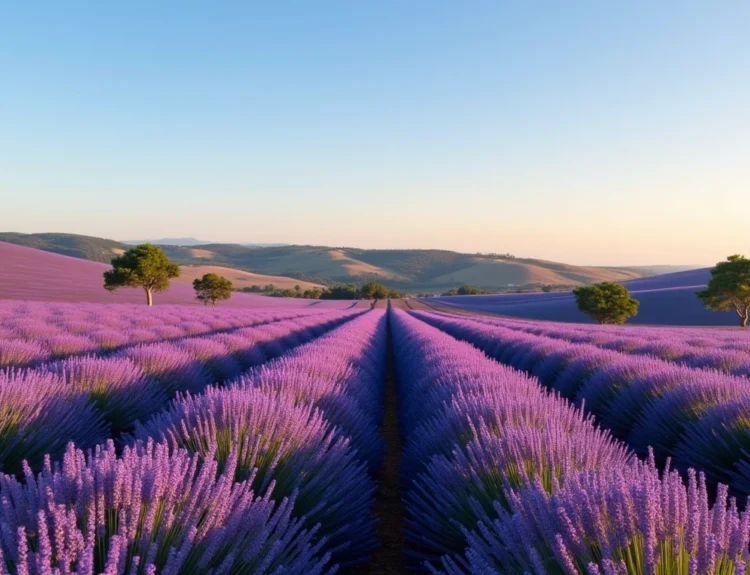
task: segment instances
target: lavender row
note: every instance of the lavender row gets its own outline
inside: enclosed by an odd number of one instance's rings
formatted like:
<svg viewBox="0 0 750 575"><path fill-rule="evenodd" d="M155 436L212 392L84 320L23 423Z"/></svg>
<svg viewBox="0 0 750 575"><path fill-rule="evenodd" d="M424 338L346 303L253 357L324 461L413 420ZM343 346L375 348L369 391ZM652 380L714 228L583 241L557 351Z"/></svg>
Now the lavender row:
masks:
<svg viewBox="0 0 750 575"><path fill-rule="evenodd" d="M236 479L243 480L253 474L253 486L257 493L264 494L269 485L275 485L275 498L298 492L293 512L295 516L305 516L305 525L310 528L320 524L320 535L327 539L322 549L333 554L334 561L348 565L363 562L376 544L372 509L375 486L369 473L377 469L382 451L379 430L385 362L385 317L382 311L372 311L261 367L251 370L223 388L211 387L202 395L183 394L163 412L136 428L133 439L144 441L150 439L206 457L212 449L220 465L235 445L239 445L239 460L235 473Z"/></svg>
<svg viewBox="0 0 750 575"><path fill-rule="evenodd" d="M538 377L542 384L583 407L616 436L625 441L643 457L653 448L658 463L663 464L670 456L679 470L694 467L704 472L711 482L728 484L734 494L745 499L750 493L750 388L747 378L730 376L714 370L693 369L646 357L623 354L591 346L527 334L462 319L415 312L416 316L462 340L466 340L499 361Z"/></svg>
<svg viewBox="0 0 750 575"><path fill-rule="evenodd" d="M22 565L32 567L28 572L133 573L326 573L331 552L352 561L372 546L373 530L370 516L373 487L365 463L344 434L325 419L336 412L313 404L347 406L330 400L337 396L362 398L361 413L369 415L364 398L375 397L382 374L385 354L383 315L371 312L294 351L289 357L273 361L264 369L255 369L225 388L210 387L200 396L182 395L164 412L136 429L137 438L118 460L111 445L87 456L70 447L61 468L48 468L36 479L27 471L26 486L7 476L0 483L0 496L13 502L0 508L0 532L15 535L3 538L3 554L11 572L20 574ZM286 384L286 376L299 374L299 367L316 376L317 389L309 390L302 379ZM29 540L46 534L46 541L30 552Z"/></svg>
<svg viewBox="0 0 750 575"><path fill-rule="evenodd" d="M231 333L185 339L177 342L156 343L130 347L113 357L101 358L94 357L72 358L40 367L0 372L0 471L17 473L23 460L28 460L33 468L38 468L45 453L59 458L69 440L84 448L88 448L130 428L136 420L142 419L159 410L179 391L200 392L212 383L229 379L319 335L353 317L352 312L331 312L302 317L235 331Z"/></svg>
<svg viewBox="0 0 750 575"><path fill-rule="evenodd" d="M37 303L33 310L44 309L49 315L41 318L33 313L4 318L0 320L0 368L11 367L33 366L54 360L76 355L104 354L137 344L174 340L188 336L204 335L309 315L320 315L320 310L268 310L258 311L236 310L205 310L197 308L189 314L183 311L161 308L145 315L142 309L134 306L74 305L62 306L51 304L43 304L53 310L60 311L59 315ZM75 313L81 307L89 311Z"/></svg>
<svg viewBox="0 0 750 575"><path fill-rule="evenodd" d="M352 442L373 473L377 472L382 463L383 447L379 429L383 414L383 383L385 379L387 334L387 316L383 310L373 310L358 318L243 375L233 382L240 386L255 387L267 392L279 392L289 396L298 404L310 403L325 414L326 419L338 427Z"/></svg>
<svg viewBox="0 0 750 575"><path fill-rule="evenodd" d="M711 507L704 479L691 471L687 487L677 471L658 472L653 462L644 463L631 457L628 452L562 399L544 392L534 379L492 361L479 351L401 312L394 312L393 328L400 393L402 397L407 451L425 462L406 479L409 539L426 555L444 553L439 564L429 565L433 573L493 575L504 574L618 575L746 573L750 514L741 514L723 486L719 488L715 504Z"/></svg>
<svg viewBox="0 0 750 575"><path fill-rule="evenodd" d="M637 337L645 341L657 341L665 338L681 342L696 347L711 347L718 341L730 346L734 349L749 350L750 336L746 331L731 328L654 326L656 327L621 325L578 324L549 321L544 322L487 315L473 315L462 317L503 325L513 325L526 328L537 328L545 330L562 330L568 333L576 332L583 336L594 334L602 334L608 336ZM456 315L443 312L435 312L450 315Z"/></svg>
<svg viewBox="0 0 750 575"><path fill-rule="evenodd" d="M578 343L590 344L601 348L629 354L649 356L695 368L709 368L740 376L750 376L750 340L736 330L684 330L688 333L662 328L632 328L626 329L609 326L581 326L527 322L472 316L471 321L536 335Z"/></svg>
<svg viewBox="0 0 750 575"><path fill-rule="evenodd" d="M119 457L112 442L86 453L70 445L61 464L47 465L36 477L28 470L23 484L13 476L0 475L0 492L4 501L0 511L0 573L16 575L228 575L237 573L298 575L303 574L321 575L336 572L328 566L330 556L321 552L322 540L316 541L316 530L304 528L303 520L292 515L296 494L274 501L272 484L261 497L253 491L253 478L236 483L237 449L227 455L222 470L212 456L204 460L183 450L170 452L166 446L147 443L125 448Z"/></svg>
<svg viewBox="0 0 750 575"><path fill-rule="evenodd" d="M541 481L548 490L577 471L626 466L631 455L566 402L546 393L534 379L493 362L477 350L450 337L402 312L394 311L392 318L396 368L405 447L403 477L406 491L407 535L413 557L433 562L447 554L460 564L467 544L466 532L476 529L482 515L497 516L493 502L507 503L507 494Z"/></svg>

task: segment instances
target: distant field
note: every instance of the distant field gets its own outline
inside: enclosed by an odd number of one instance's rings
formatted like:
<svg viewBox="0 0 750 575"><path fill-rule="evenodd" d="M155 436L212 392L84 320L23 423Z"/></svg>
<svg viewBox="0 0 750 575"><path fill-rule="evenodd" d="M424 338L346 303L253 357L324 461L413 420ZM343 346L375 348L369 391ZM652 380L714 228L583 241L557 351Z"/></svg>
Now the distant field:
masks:
<svg viewBox="0 0 750 575"><path fill-rule="evenodd" d="M142 289L121 289L114 293L107 292L103 287L102 275L109 265L61 255L17 245L0 242L0 299L38 301L113 303L144 303L145 296ZM251 294L235 293L229 301L218 305L237 307L305 307L313 305L323 308L337 308L344 309L351 306L352 302L310 300L280 298L272 298ZM168 290L155 295L155 304L177 304L200 305L191 286L184 282L173 282Z"/></svg>
<svg viewBox="0 0 750 575"><path fill-rule="evenodd" d="M707 268L638 279L624 283L641 305L638 315L630 319L627 323L647 325L733 326L737 324L736 314L729 312L714 312L706 310L694 293L706 285L709 275ZM589 317L578 311L572 293L568 292L548 293L511 294L445 297L423 299L425 303L435 305L447 310L453 309L531 319L585 323L592 323Z"/></svg>
<svg viewBox="0 0 750 575"><path fill-rule="evenodd" d="M181 274L177 281L188 283L192 284L193 280L202 276L207 273L213 273L227 278L231 280L236 288L250 287L254 285L264 286L273 285L277 288L282 289L293 289L298 284L302 290L317 288L323 288L324 286L317 284L283 276L276 276L252 273L241 270L219 266L181 266Z"/></svg>
<svg viewBox="0 0 750 575"><path fill-rule="evenodd" d="M574 285L606 281L625 281L642 276L635 272L606 268L571 266L549 262L518 260L492 260L476 258L473 264L459 270L433 278L432 283L438 286L454 286L466 284L477 286L521 285L536 284L561 285Z"/></svg>

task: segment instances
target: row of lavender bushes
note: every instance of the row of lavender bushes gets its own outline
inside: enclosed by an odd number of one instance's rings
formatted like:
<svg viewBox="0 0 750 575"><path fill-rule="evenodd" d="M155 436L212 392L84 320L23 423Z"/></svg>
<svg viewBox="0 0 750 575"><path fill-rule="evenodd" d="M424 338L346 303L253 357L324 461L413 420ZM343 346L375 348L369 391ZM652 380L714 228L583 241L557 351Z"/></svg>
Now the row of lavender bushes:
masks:
<svg viewBox="0 0 750 575"><path fill-rule="evenodd" d="M33 469L38 469L46 453L56 460L61 456L68 441L74 441L80 448L87 448L130 429L135 422L159 410L180 391L199 392L212 383L229 379L323 333L351 317L353 313L336 311L324 314L304 315L296 318L209 336L188 337L168 342L143 344L129 347L109 357L84 356L43 364L35 368L0 370L0 472L19 473L22 461L27 460Z"/></svg>
<svg viewBox="0 0 750 575"><path fill-rule="evenodd" d="M605 349L636 355L643 355L681 364L687 367L715 369L733 375L750 376L750 339L744 331L711 329L680 329L639 327L635 329L612 326L598 326L536 322L528 322L473 316L473 321L521 332L577 343L589 344Z"/></svg>
<svg viewBox="0 0 750 575"><path fill-rule="evenodd" d="M394 348L406 452L403 476L406 493L408 536L412 554L434 573L491 575L500 574L639 575L746 574L750 513L740 513L724 486L719 486L713 506L703 476L689 471L687 486L677 471L659 472L652 458L644 463L562 398L544 390L534 378L494 362L470 344L460 342L404 312L394 311L392 317ZM446 320L418 314L438 325Z"/></svg>
<svg viewBox="0 0 750 575"><path fill-rule="evenodd" d="M660 466L670 457L677 468L684 472L691 467L701 470L712 483L727 483L733 494L745 500L750 492L750 383L747 378L727 375L715 370L690 368L646 356L630 355L531 334L526 334L466 319L415 312L417 316L461 339L468 341L499 361L538 377L542 384L581 406L617 437L626 441L643 457L652 449Z"/></svg>
<svg viewBox="0 0 750 575"><path fill-rule="evenodd" d="M338 563L360 563L375 543L371 511L374 487L370 472L378 466L380 448L377 437L385 356L385 320L382 313L370 312L270 363L250 371L224 387L210 386L202 394L181 393L165 410L135 428L119 457L112 441L87 453L70 446L60 464L47 463L37 476L26 466L24 481L5 474L0 480L0 535L3 559L0 573L331 573Z"/></svg>
<svg viewBox="0 0 750 575"><path fill-rule="evenodd" d="M0 368L36 366L43 363L76 355L103 355L137 344L174 340L190 336L213 334L308 315L320 315L320 310L248 310L234 309L230 312L208 308L191 308L188 312L184 306L166 306L145 311L143 306L111 306L91 304L71 304L9 303L0 303Z"/></svg>

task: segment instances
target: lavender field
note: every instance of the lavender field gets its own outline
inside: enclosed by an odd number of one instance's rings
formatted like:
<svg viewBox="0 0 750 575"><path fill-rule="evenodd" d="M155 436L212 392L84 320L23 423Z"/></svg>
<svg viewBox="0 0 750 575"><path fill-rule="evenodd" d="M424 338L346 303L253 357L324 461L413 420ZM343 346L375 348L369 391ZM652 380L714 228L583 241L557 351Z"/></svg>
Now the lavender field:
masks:
<svg viewBox="0 0 750 575"><path fill-rule="evenodd" d="M0 314L0 574L239 574L382 573L679 575L750 573L750 514L745 509L750 490L750 336L735 330L590 326L395 309L291 307L218 308L175 305L146 306L2 300ZM396 424L396 436L383 432Z"/></svg>
<svg viewBox="0 0 750 575"><path fill-rule="evenodd" d="M628 321L640 325L691 326L737 326L737 316L731 311L718 312L707 310L696 296L696 292L704 288L709 278L709 269L700 269L654 276L622 282L640 303L639 313ZM592 323L591 318L579 311L572 292L556 292L550 293L536 292L532 293L440 297L430 298L425 301L443 308L527 319L582 323Z"/></svg>
<svg viewBox="0 0 750 575"><path fill-rule="evenodd" d="M185 2L84 0L72 2L4 2L0 19L0 575L750 575L750 106L750 1L568 2L489 1Z"/></svg>

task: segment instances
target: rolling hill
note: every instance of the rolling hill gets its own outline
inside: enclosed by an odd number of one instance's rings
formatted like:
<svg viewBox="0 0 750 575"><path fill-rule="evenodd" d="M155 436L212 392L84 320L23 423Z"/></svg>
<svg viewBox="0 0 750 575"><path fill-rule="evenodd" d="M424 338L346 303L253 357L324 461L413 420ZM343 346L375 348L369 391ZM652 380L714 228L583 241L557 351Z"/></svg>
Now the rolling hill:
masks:
<svg viewBox="0 0 750 575"><path fill-rule="evenodd" d="M51 233L25 234L9 232L0 233L0 242L10 243L82 259L103 263L110 263L111 259L130 247L117 241L107 239L73 234Z"/></svg>
<svg viewBox="0 0 750 575"><path fill-rule="evenodd" d="M109 265L39 250L0 241L0 299L35 301L86 302L103 303L145 303L142 289L122 289L112 294L103 289L102 275ZM273 298L250 294L235 293L228 302L222 302L217 305L233 307L302 307L314 305L324 307L347 307L352 302L327 302L297 299ZM174 304L201 305L195 298L195 292L188 283L173 282L169 289L155 295L155 305Z"/></svg>
<svg viewBox="0 0 750 575"><path fill-rule="evenodd" d="M297 283L304 282L327 285L339 283L363 283L367 281L379 281L395 289L416 292L420 291L439 292L467 283L490 290L535 284L573 286L604 281L625 281L652 275L648 268L574 266L561 263L504 256L469 254L443 250L374 250L339 247L309 246L252 246L213 243L198 245L168 245L162 246L170 257L182 265L199 266L209 265L267 276L281 276L288 279L274 279L272 283L280 285L290 278ZM14 243L75 257L106 263L115 255L130 246L113 240L68 234L32 234L0 233L0 241Z"/></svg>
<svg viewBox="0 0 750 575"><path fill-rule="evenodd" d="M179 277L176 281L192 284L193 280L202 276L207 273L213 273L227 278L232 281L235 288L240 288L249 287L256 285L263 287L272 285L279 289L293 289L298 284L302 290L317 288L324 288L322 285L282 276L277 276L258 274L237 269L218 266L204 265L183 265L181 268L181 273Z"/></svg>

